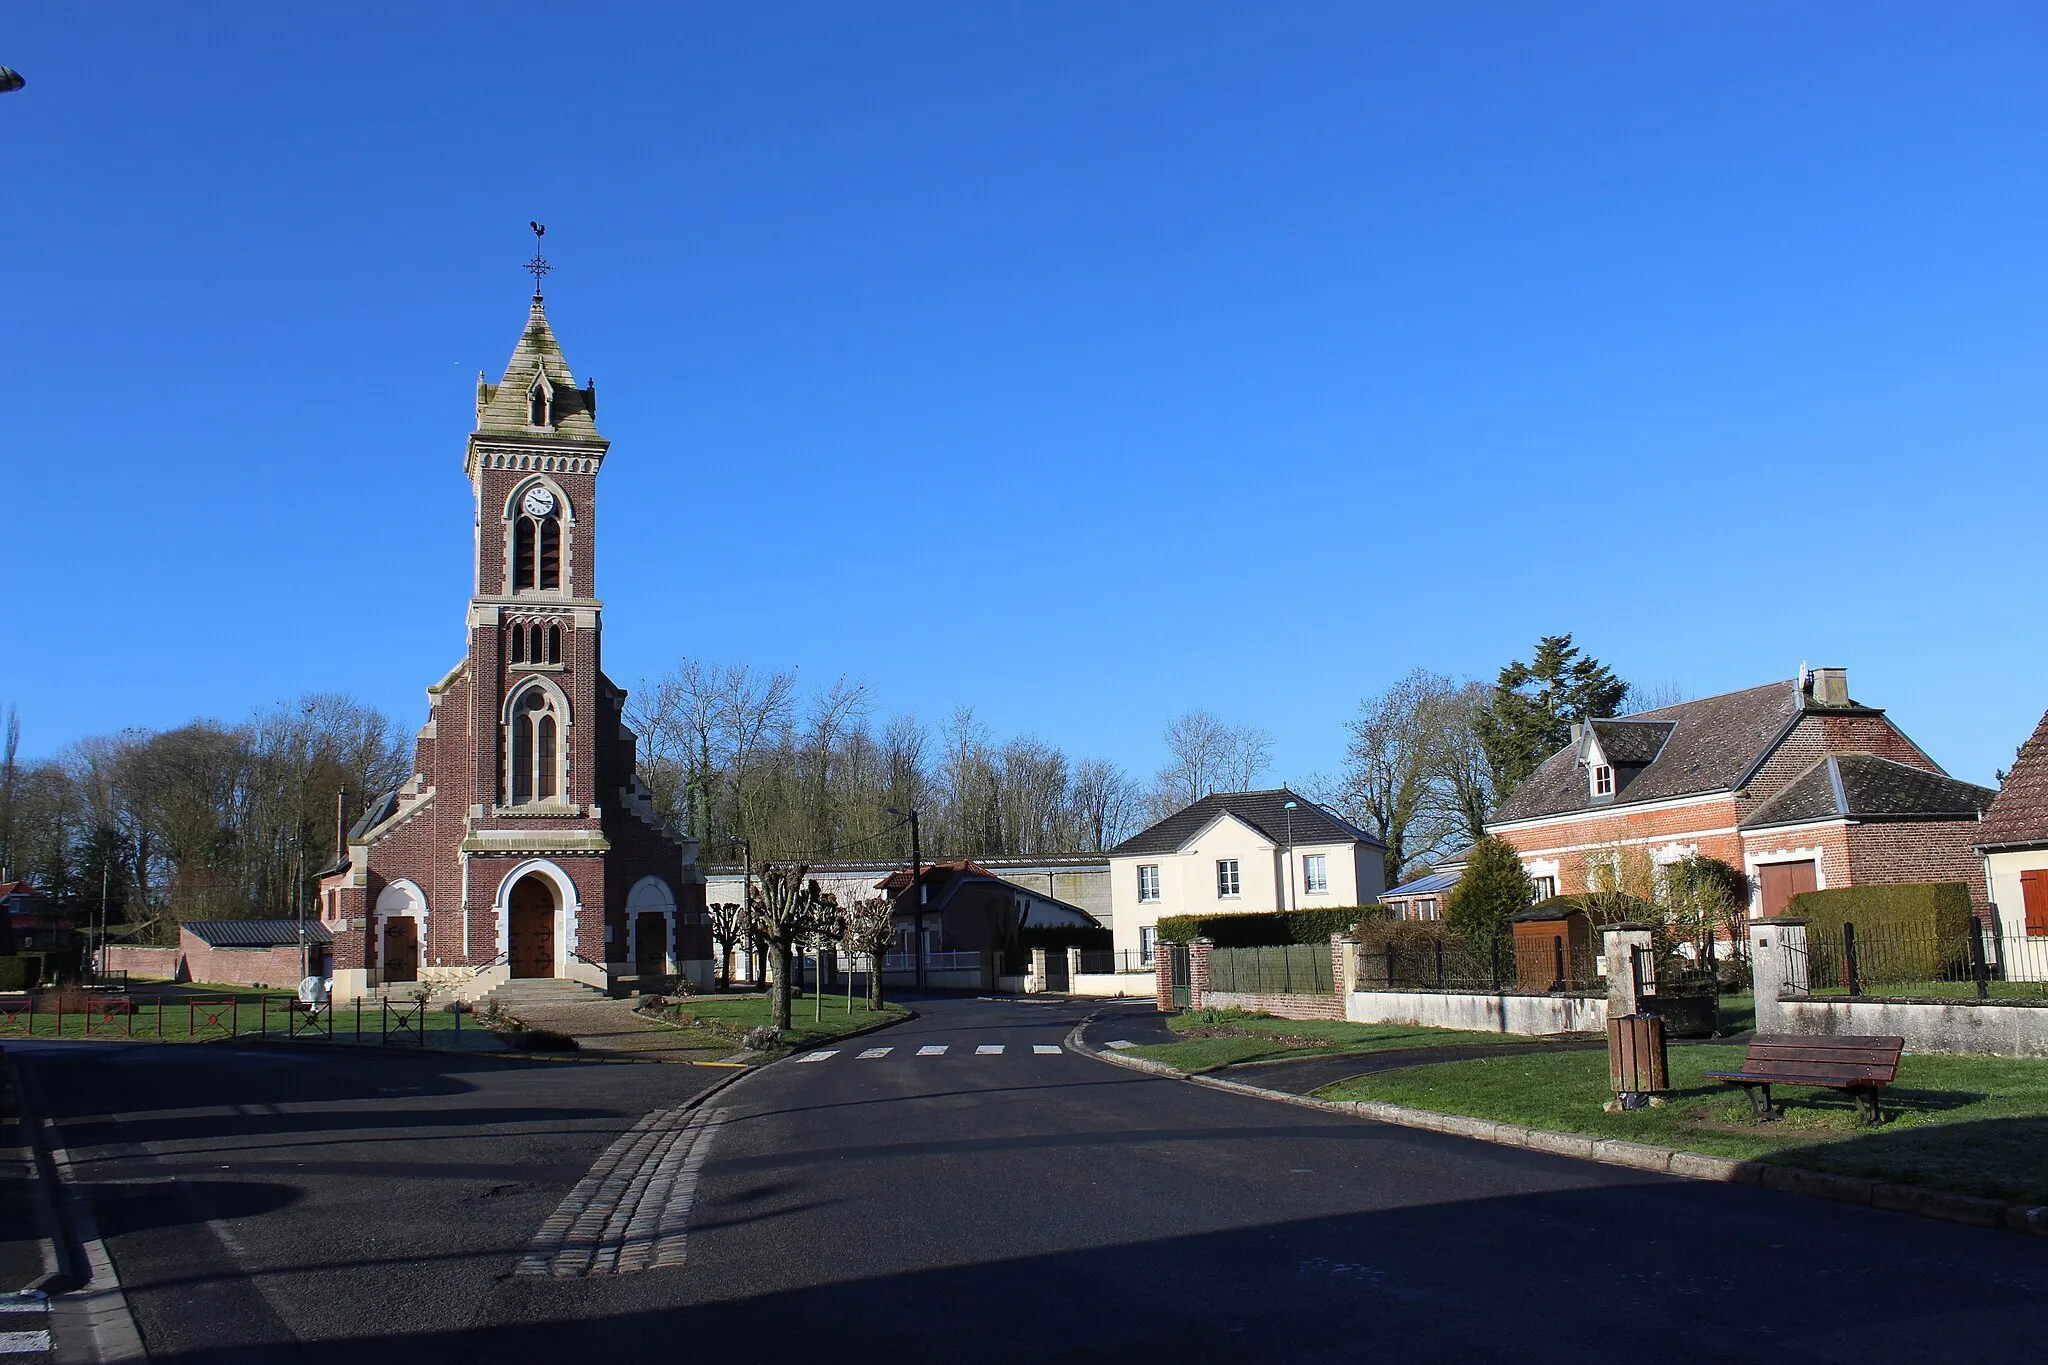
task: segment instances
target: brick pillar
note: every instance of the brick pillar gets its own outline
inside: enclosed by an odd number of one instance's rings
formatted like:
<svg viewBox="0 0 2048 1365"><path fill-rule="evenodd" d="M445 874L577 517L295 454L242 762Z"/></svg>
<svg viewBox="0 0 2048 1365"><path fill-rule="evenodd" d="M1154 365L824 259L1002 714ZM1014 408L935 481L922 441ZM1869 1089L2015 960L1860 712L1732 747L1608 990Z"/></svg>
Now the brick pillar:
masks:
<svg viewBox="0 0 2048 1365"><path fill-rule="evenodd" d="M1640 1012L1641 1003L1636 990L1633 966L1633 953L1636 948L1650 950L1653 934L1649 925L1631 922L1621 922L1603 926L1603 950L1608 990L1607 1018L1612 1019ZM1645 982L1646 987L1654 989L1654 982Z"/></svg>
<svg viewBox="0 0 2048 1365"><path fill-rule="evenodd" d="M1162 941L1156 941L1154 949L1155 991L1155 1007L1162 1013L1171 1013L1174 1009L1171 990L1171 963L1172 945Z"/></svg>
<svg viewBox="0 0 2048 1365"><path fill-rule="evenodd" d="M1190 981L1189 1008L1204 1008L1209 987L1210 954L1214 946L1213 941L1206 938L1197 938L1189 947Z"/></svg>
<svg viewBox="0 0 2048 1365"><path fill-rule="evenodd" d="M1807 922L1804 918L1780 917L1754 920L1748 925L1757 1033L1788 1032L1780 998L1804 996L1809 988L1807 948L1808 938Z"/></svg>
<svg viewBox="0 0 2048 1365"><path fill-rule="evenodd" d="M1333 934L1331 938L1332 978L1340 1006L1340 1017L1343 1017L1343 1007L1350 995L1358 989L1359 967L1359 944L1346 934Z"/></svg>

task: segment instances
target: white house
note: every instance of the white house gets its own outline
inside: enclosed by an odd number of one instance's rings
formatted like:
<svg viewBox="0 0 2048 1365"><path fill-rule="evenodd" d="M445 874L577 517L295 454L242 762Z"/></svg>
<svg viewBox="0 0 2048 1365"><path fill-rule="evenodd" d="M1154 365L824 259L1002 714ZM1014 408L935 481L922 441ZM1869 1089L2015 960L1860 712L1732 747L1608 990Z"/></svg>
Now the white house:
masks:
<svg viewBox="0 0 2048 1365"><path fill-rule="evenodd" d="M1378 840L1298 793L1280 790L1212 794L1153 825L1110 850L1112 922L1118 952L1136 951L1149 961L1159 918L1177 915L1206 915L1345 907L1371 903L1384 889L1384 847Z"/></svg>
<svg viewBox="0 0 2048 1365"><path fill-rule="evenodd" d="M2048 980L2048 715L2044 715L1978 826L1975 847L1983 855L1987 885L1998 936L1996 951L2008 979Z"/></svg>

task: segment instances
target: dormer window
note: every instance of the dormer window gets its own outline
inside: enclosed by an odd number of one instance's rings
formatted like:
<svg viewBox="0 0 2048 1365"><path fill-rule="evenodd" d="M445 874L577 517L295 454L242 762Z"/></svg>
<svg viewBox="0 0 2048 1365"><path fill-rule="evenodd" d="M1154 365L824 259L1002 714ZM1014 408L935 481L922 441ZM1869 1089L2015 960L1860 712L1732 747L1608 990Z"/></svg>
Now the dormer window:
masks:
<svg viewBox="0 0 2048 1365"><path fill-rule="evenodd" d="M552 426L552 395L544 375L537 376L529 394L529 424L536 427Z"/></svg>
<svg viewBox="0 0 2048 1365"><path fill-rule="evenodd" d="M1593 791L1595 796L1610 796L1614 794L1614 777L1612 767L1606 764L1599 764L1593 768Z"/></svg>

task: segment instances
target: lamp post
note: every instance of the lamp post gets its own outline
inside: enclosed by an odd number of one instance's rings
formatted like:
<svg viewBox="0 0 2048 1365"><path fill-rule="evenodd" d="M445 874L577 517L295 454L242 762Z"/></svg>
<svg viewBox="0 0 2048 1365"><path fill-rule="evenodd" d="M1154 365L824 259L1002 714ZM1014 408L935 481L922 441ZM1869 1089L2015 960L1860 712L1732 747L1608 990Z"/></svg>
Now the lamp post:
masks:
<svg viewBox="0 0 2048 1365"><path fill-rule="evenodd" d="M926 976L923 910L925 902L925 890L921 881L921 860L919 814L915 807L906 810L888 807L888 813L895 815L907 815L911 832L911 889L913 893L915 986L922 990L926 983Z"/></svg>
<svg viewBox="0 0 2048 1365"><path fill-rule="evenodd" d="M1285 824L1288 900L1287 908L1291 913L1296 907L1294 862L1292 850L1291 829L1291 816L1298 803L1290 799L1283 806Z"/></svg>
<svg viewBox="0 0 2048 1365"><path fill-rule="evenodd" d="M730 840L740 846L743 855L742 874L742 898L741 902L742 924L750 923L751 851L750 841L743 835L733 835ZM749 928L747 935L747 949L750 975L758 983L761 976L755 937Z"/></svg>

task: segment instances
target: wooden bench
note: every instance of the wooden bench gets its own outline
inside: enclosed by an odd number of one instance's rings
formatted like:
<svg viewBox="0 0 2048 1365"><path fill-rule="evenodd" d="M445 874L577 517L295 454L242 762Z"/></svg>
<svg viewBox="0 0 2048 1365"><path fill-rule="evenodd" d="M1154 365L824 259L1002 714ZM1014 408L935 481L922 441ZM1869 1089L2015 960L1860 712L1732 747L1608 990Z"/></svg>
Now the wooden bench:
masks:
<svg viewBox="0 0 2048 1365"><path fill-rule="evenodd" d="M1855 1098L1860 1122L1879 1122L1879 1092L1894 1081L1905 1041L1898 1037L1758 1035L1751 1042L1739 1073L1708 1072L1705 1076L1743 1087L1757 1122L1772 1121L1782 1117L1770 1098L1772 1084L1814 1086L1842 1091Z"/></svg>

